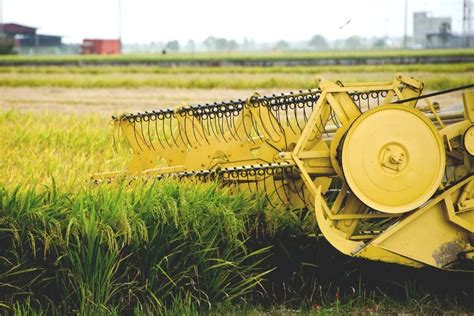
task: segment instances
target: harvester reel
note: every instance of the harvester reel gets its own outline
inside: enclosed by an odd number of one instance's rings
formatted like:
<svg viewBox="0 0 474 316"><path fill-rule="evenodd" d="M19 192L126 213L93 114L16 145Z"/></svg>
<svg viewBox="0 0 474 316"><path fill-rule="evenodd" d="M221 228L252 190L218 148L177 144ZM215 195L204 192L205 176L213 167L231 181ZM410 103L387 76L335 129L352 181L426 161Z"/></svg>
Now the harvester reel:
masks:
<svg viewBox="0 0 474 316"><path fill-rule="evenodd" d="M426 95L422 95L423 82L398 73L391 82L352 83L338 84L318 78L319 88L280 95L262 96L255 94L249 98L198 105L188 105L149 112L123 115L114 119L114 127L120 129L133 151L133 156L126 170L95 175L97 181L114 179L123 176L165 178L196 181L216 181L232 190L241 190L265 195L271 207L301 214L310 214L305 210L314 210L319 230L329 243L346 255L418 267L429 266L445 269L461 270L465 260L472 265L470 270L474 271L474 165L474 90L463 93L464 111L457 113L438 112ZM431 94L436 95L474 87L470 85ZM417 107L417 102L423 98L428 107Z"/></svg>
<svg viewBox="0 0 474 316"><path fill-rule="evenodd" d="M420 206L428 200L440 186L446 165L444 145L439 133L433 123L418 111L410 107L405 106L385 105L368 111L361 115L351 126L344 140L342 152L342 166L345 178L351 190L364 204L378 211L389 213L402 213L410 211Z"/></svg>

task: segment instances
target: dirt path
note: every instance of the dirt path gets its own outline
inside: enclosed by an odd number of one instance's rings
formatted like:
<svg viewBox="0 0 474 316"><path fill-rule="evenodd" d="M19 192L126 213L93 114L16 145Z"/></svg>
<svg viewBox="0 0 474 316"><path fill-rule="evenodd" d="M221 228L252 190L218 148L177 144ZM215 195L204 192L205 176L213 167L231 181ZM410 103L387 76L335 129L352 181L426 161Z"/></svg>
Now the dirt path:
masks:
<svg viewBox="0 0 474 316"><path fill-rule="evenodd" d="M13 110L29 112L66 113L82 113L87 114L94 113L106 115L119 114L125 112L136 112L184 104L200 104L231 99L246 98L256 91L249 90L215 89L181 89L159 88L143 88L133 89L117 88L101 89L53 88L44 87L36 88L11 88L1 87L0 92L0 110ZM444 107L462 104L461 92L434 98ZM266 95L274 93L288 92L292 90L276 90L258 90L259 94Z"/></svg>

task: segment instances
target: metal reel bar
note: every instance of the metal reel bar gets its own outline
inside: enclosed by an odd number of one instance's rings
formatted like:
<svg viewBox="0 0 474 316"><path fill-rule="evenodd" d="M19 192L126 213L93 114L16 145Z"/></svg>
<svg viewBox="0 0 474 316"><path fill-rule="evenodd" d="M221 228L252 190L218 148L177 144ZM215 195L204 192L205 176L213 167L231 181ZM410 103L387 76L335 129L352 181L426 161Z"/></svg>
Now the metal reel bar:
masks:
<svg viewBox="0 0 474 316"><path fill-rule="evenodd" d="M301 133L311 114L320 96L321 90L302 91L278 95L264 96L255 95L247 100L240 99L209 104L186 106L175 109L170 108L135 114L128 114L118 117L113 117L114 122L120 125L128 123L133 129L132 141L138 151L149 150L154 151L158 149L186 148L208 144L212 141L220 142L239 141L246 141L253 142L253 138L262 138L271 133L282 133L281 127L286 128L296 135ZM363 111L380 104L382 98L387 95L387 91L373 91L365 93L353 92L349 93L356 104ZM258 115L254 115L250 123L243 126L245 134L239 133L237 124L239 119L246 108L260 109L264 107L267 111L258 111ZM338 127L339 123L332 116L330 125ZM262 128L257 128L257 121L268 123Z"/></svg>
<svg viewBox="0 0 474 316"><path fill-rule="evenodd" d="M208 170L188 171L173 173L166 173L157 175L156 178L160 180L168 178L182 180L184 179L205 182L216 181L223 185L237 189L257 193L264 194L270 204L275 207L282 205L291 206L295 199L300 199L299 205L305 205L307 202L305 196L303 183L299 179L299 172L296 165L288 163L273 163L266 164L232 167L213 170L209 169Z"/></svg>

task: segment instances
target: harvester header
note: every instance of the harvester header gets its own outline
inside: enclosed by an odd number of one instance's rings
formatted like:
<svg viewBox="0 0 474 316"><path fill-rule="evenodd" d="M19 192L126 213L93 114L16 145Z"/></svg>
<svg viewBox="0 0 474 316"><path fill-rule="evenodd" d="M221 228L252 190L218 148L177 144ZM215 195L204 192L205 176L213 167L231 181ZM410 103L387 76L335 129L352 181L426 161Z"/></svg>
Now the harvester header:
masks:
<svg viewBox="0 0 474 316"><path fill-rule="evenodd" d="M456 110L435 104L423 93L423 82L399 73L390 82L345 83L316 79L318 89L268 96L253 95L247 99L201 105L187 106L113 117L114 128L124 136L133 154L126 170L95 175L97 181L111 180L122 176L191 179L202 181L217 181L232 188L254 192L265 192L270 203L276 208L300 209L314 212L321 233L333 246L346 255L418 267L431 266L448 270L474 270L474 96L473 85L462 87L464 106Z"/></svg>

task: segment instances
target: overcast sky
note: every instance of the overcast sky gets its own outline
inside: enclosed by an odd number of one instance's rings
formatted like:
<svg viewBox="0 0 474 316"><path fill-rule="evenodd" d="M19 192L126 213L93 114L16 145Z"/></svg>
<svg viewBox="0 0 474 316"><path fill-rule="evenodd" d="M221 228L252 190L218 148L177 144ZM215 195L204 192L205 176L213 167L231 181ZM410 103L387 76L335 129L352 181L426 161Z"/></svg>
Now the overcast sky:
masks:
<svg viewBox="0 0 474 316"><path fill-rule="evenodd" d="M185 42L190 39L201 41L210 35L240 40L247 38L263 42L272 42L282 39L290 41L308 40L313 34L320 34L330 39L345 38L352 35L357 35L366 37L383 36L402 37L404 30L404 8L405 0L298 0L287 1L279 0L183 0L157 1L147 0L121 0L122 16L122 38L125 43L143 43L174 40ZM117 38L119 34L119 0L3 0L2 18L4 22L14 22L37 27L41 33L64 36L64 42L80 42L84 37L103 38ZM412 17L414 11L427 11L435 16L451 16L453 20L453 32L462 32L462 20L463 0L408 0L408 35L413 34Z"/></svg>

